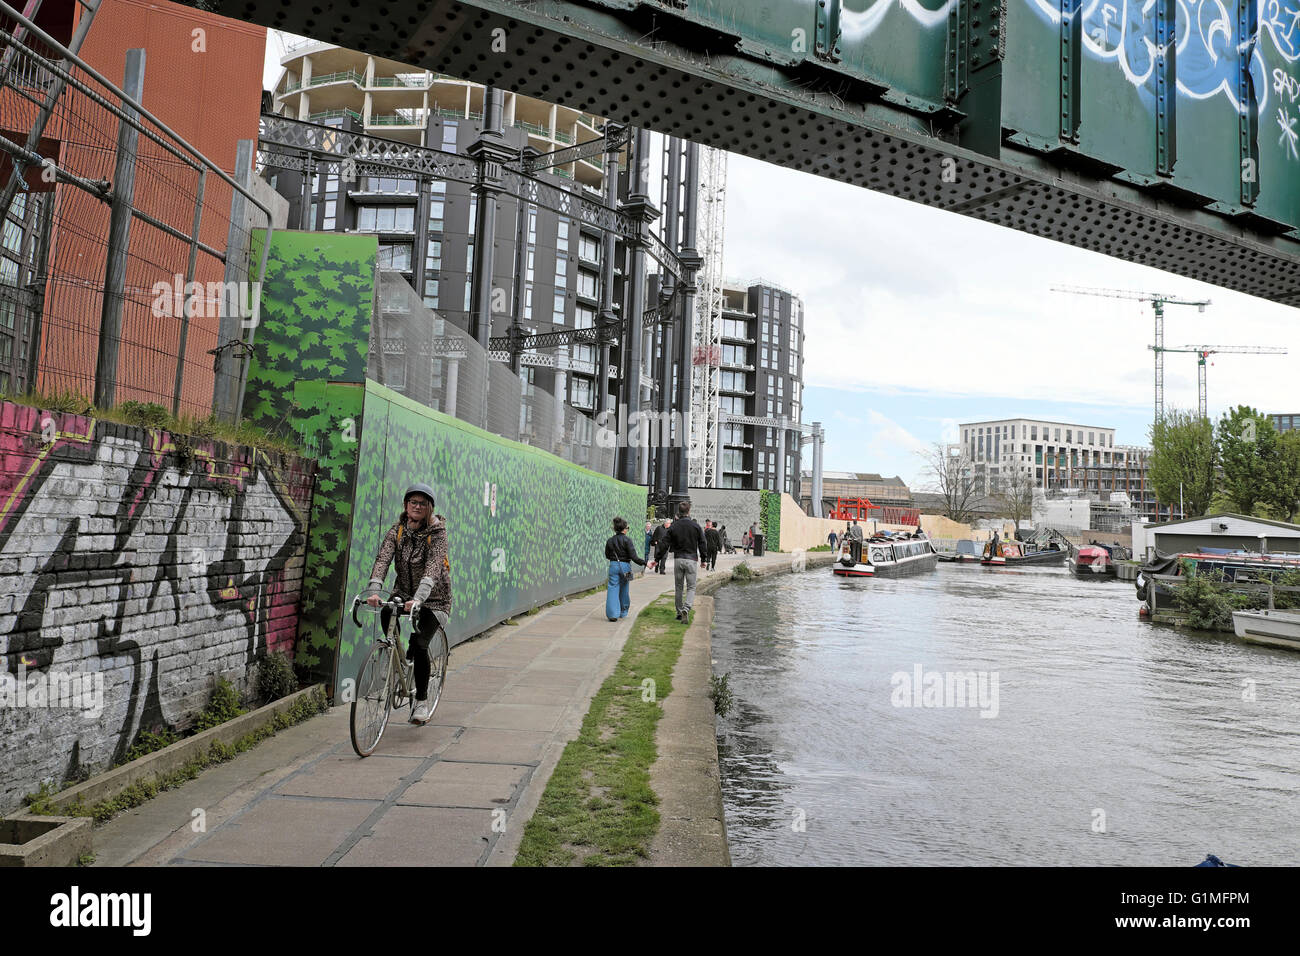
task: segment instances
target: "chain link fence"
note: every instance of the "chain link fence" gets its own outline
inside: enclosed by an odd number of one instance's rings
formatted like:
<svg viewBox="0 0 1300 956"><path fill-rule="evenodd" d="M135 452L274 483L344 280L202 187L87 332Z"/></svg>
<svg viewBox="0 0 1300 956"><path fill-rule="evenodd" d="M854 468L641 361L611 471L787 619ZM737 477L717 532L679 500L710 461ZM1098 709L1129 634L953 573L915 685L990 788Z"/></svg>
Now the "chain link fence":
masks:
<svg viewBox="0 0 1300 956"><path fill-rule="evenodd" d="M515 375L507 364L491 357L474 338L438 312L429 309L399 271L378 270L368 366L368 377L418 402L494 434L550 452L570 462L607 475L613 473L616 435L564 401L564 382L573 364L566 351L529 358L555 377L554 394L532 381L537 375Z"/></svg>

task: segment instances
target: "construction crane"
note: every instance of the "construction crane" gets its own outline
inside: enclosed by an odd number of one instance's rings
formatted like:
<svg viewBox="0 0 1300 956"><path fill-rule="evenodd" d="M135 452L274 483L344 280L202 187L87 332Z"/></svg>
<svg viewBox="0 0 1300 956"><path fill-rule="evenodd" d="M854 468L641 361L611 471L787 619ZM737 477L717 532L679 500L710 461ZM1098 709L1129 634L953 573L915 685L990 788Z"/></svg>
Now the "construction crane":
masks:
<svg viewBox="0 0 1300 956"><path fill-rule="evenodd" d="M1287 349L1278 347L1249 347L1206 345L1199 346L1185 346L1178 348L1163 348L1164 352L1192 353L1198 355L1198 406L1199 416L1202 420L1208 417L1207 408L1206 370L1208 356L1219 353L1234 354L1287 354ZM1156 346L1148 346L1154 350Z"/></svg>
<svg viewBox="0 0 1300 956"><path fill-rule="evenodd" d="M1193 300L1161 294L1117 289L1057 286L1052 291L1145 301L1152 304L1154 315L1154 343L1151 347L1154 353L1154 423L1158 423L1163 416L1164 366L1164 311L1165 305L1180 305L1197 306L1202 313L1212 300Z"/></svg>

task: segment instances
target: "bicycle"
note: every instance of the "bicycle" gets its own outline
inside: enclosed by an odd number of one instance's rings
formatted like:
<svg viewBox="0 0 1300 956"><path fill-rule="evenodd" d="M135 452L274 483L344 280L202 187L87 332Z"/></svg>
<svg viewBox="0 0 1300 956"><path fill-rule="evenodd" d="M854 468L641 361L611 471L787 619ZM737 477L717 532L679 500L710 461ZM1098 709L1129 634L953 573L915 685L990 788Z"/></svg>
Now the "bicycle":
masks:
<svg viewBox="0 0 1300 956"><path fill-rule="evenodd" d="M375 591L374 594L389 594L388 600L372 608L362 594L355 596L352 608L352 619L359 629L366 630L357 614L364 607L377 621L385 607L392 609L387 632L377 637L359 672L350 714L350 729L353 748L360 757L367 757L376 750L388 723L392 711L410 704L414 712L415 700L414 663L408 660L400 629L400 618L406 614L404 600L385 591ZM432 708L436 709L444 685L449 657L449 648L444 627L440 624L430 641L428 651L431 669L428 693Z"/></svg>

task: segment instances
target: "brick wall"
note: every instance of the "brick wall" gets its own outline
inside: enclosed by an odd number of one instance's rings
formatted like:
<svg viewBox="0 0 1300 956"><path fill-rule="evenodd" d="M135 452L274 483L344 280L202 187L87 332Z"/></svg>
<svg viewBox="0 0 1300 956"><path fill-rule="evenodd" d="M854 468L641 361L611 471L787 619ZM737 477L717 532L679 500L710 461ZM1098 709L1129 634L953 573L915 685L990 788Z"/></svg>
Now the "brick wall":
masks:
<svg viewBox="0 0 1300 956"><path fill-rule="evenodd" d="M121 760L143 730L189 727L221 674L247 692L258 656L269 651L293 652L315 464L215 442L194 443L160 432L3 403L0 407L0 741L0 813L14 807L44 780L58 784L77 774L102 770ZM40 690L54 687L57 699L41 701Z"/></svg>

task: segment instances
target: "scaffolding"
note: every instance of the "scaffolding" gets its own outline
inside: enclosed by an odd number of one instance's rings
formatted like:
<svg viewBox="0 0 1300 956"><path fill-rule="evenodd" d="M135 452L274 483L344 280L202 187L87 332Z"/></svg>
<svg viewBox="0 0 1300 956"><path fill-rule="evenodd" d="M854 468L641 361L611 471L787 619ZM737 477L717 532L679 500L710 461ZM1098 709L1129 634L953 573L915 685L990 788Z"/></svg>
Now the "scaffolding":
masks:
<svg viewBox="0 0 1300 956"><path fill-rule="evenodd" d="M700 224L698 234L699 252L702 258L692 354L691 420L690 449L690 487L716 487L718 483L721 342L723 297L723 262L726 204L727 152L702 146L699 194Z"/></svg>

